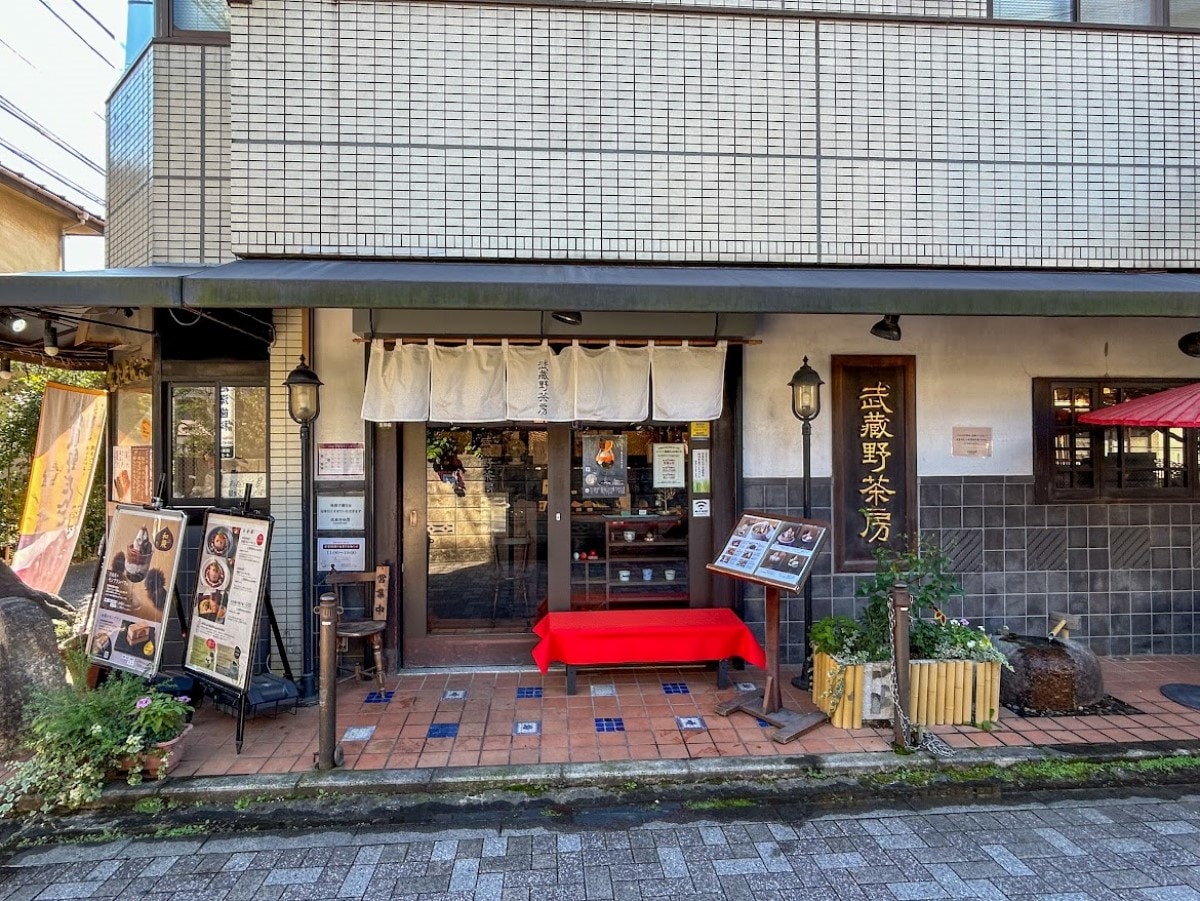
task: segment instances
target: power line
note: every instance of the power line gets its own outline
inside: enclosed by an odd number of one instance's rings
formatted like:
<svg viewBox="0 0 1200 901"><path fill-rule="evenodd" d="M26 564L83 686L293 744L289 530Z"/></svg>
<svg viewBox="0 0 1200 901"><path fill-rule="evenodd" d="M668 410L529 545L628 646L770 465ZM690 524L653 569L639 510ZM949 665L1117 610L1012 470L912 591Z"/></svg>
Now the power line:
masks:
<svg viewBox="0 0 1200 901"><path fill-rule="evenodd" d="M42 6L47 10L80 40L84 44L90 49L111 68L117 68L105 55L92 44L56 11L49 4L46 0L39 0Z"/></svg>
<svg viewBox="0 0 1200 901"><path fill-rule="evenodd" d="M116 36L90 11L78 0L72 0L75 6L77 7L86 15L113 41L117 40Z"/></svg>
<svg viewBox="0 0 1200 901"><path fill-rule="evenodd" d="M33 63L23 55L14 47L2 38L0 38L0 44L7 48L16 56L32 68L37 68L35 64Z"/></svg>
<svg viewBox="0 0 1200 901"><path fill-rule="evenodd" d="M19 108L4 96L0 94L0 109L8 113L46 138L100 175L105 175L104 167L97 163L57 135L52 132L31 116Z"/></svg>
<svg viewBox="0 0 1200 901"><path fill-rule="evenodd" d="M30 156L23 151L12 145L0 137L0 148L4 148L31 165L65 185L102 209L105 205L105 201L100 197L46 164Z"/></svg>

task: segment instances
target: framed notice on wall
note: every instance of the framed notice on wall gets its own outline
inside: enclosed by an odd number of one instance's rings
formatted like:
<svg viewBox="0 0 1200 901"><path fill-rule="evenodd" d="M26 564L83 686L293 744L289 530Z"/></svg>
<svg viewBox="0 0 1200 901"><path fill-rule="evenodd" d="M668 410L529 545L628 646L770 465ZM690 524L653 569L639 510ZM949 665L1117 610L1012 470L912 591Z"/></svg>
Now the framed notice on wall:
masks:
<svg viewBox="0 0 1200 901"><path fill-rule="evenodd" d="M89 658L98 663L148 678L157 672L163 645L163 637L178 569L185 515L177 511L118 506L112 516L106 538L103 568L88 645Z"/></svg>
<svg viewBox="0 0 1200 901"><path fill-rule="evenodd" d="M253 665L253 652L266 584L272 525L271 517L251 517L210 511L205 517L196 587L191 616L191 627L184 664L187 670L242 692L246 690Z"/></svg>
<svg viewBox="0 0 1200 901"><path fill-rule="evenodd" d="M917 483L916 478L915 357L898 356L836 356L832 357L833 433L833 487L834 553L835 567L841 571L869 571L875 569L874 552L883 546L901 550L914 536L916 528Z"/></svg>

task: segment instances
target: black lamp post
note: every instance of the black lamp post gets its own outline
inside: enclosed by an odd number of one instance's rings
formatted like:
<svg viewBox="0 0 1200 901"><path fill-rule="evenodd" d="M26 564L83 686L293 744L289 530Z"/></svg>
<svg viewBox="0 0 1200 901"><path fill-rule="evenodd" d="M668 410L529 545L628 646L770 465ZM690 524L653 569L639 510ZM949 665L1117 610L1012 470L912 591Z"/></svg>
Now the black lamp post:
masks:
<svg viewBox="0 0 1200 901"><path fill-rule="evenodd" d="M795 372L789 384L792 390L792 409L794 416L802 422L803 476L803 518L810 518L812 513L811 492L811 424L820 413L820 388L824 381L809 364L805 355L801 368ZM811 670L810 632L812 621L812 587L811 578L804 582L804 621L803 648L804 654L801 674L792 680L794 687L808 689Z"/></svg>
<svg viewBox="0 0 1200 901"><path fill-rule="evenodd" d="M311 491L312 487L311 466L311 424L318 418L320 411L320 388L323 384L301 355L299 363L287 377L284 383L288 390L288 409L290 417L300 426L302 510L302 623L303 669L299 690L303 698L312 698L316 691L314 669L317 656L316 641L317 633L314 627L315 608L313 596L313 532Z"/></svg>

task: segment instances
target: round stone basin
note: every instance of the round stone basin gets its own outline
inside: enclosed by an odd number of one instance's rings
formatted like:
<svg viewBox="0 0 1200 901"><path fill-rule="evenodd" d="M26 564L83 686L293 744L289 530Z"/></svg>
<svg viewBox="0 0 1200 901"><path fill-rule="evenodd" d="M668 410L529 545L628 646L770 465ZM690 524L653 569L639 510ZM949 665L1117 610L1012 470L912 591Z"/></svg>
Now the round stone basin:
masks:
<svg viewBox="0 0 1200 901"><path fill-rule="evenodd" d="M996 646L1005 653L1013 669L1002 669L1000 699L1002 704L1044 714L1059 712L1066 713L1098 703L1105 696L1099 661L1090 649L1074 641L1050 640L1044 637L1011 635L995 641Z"/></svg>

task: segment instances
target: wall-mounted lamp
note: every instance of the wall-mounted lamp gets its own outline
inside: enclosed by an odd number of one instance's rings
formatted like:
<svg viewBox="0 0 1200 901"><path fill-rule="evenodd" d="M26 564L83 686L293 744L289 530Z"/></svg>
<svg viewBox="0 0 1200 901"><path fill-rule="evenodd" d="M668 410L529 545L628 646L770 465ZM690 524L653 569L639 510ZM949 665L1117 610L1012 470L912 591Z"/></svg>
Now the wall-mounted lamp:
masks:
<svg viewBox="0 0 1200 901"><path fill-rule="evenodd" d="M43 348L46 355L52 357L56 357L59 353L58 338L56 328L51 322L47 321L45 325L44 340Z"/></svg>
<svg viewBox="0 0 1200 901"><path fill-rule="evenodd" d="M1181 352L1191 357L1200 357L1200 332L1192 332L1182 336L1178 342L1178 346Z"/></svg>
<svg viewBox="0 0 1200 901"><path fill-rule="evenodd" d="M24 332L28 324L27 320L23 317L18 315L11 318L8 323L9 329L14 333L18 334Z"/></svg>
<svg viewBox="0 0 1200 901"><path fill-rule="evenodd" d="M554 320L567 325L578 326L582 324L583 318L581 311L566 310L561 311L553 311L551 315Z"/></svg>
<svg viewBox="0 0 1200 901"><path fill-rule="evenodd" d="M0 380L4 381L8 381L12 379L11 362L8 357L0 357Z"/></svg>
<svg viewBox="0 0 1200 901"><path fill-rule="evenodd" d="M888 314L870 328L870 333L875 336L886 340L895 341L899 341L902 336L901 330L899 324L900 315Z"/></svg>

